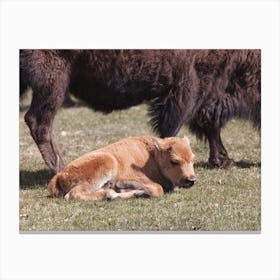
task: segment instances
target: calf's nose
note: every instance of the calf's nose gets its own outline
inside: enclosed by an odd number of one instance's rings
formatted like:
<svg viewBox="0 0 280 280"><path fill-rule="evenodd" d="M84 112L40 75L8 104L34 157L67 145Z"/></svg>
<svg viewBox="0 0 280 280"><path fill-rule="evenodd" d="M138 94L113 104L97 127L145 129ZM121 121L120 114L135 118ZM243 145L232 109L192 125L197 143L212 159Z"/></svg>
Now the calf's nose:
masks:
<svg viewBox="0 0 280 280"><path fill-rule="evenodd" d="M185 177L184 182L186 186L191 186L195 183L196 179L196 176L192 175L194 176Z"/></svg>
<svg viewBox="0 0 280 280"><path fill-rule="evenodd" d="M195 182L197 178L196 177L195 175L191 175L193 176L189 176L184 179L187 181L191 181Z"/></svg>

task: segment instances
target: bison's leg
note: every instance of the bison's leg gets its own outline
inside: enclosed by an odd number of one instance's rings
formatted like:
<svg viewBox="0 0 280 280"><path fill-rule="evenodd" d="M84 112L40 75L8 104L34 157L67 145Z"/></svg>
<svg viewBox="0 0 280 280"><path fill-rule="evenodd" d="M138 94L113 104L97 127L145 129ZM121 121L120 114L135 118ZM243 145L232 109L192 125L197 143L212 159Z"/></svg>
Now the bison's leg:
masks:
<svg viewBox="0 0 280 280"><path fill-rule="evenodd" d="M25 116L25 120L30 130L31 134L39 149L45 162L50 169L55 174L64 168L64 164L62 158L61 158L54 142L52 138L52 126L55 115L57 111L62 104L64 99L65 89L59 85L51 91L46 89L38 90L34 90L31 105L28 111Z"/></svg>
<svg viewBox="0 0 280 280"><path fill-rule="evenodd" d="M214 127L208 124L209 123L204 123L204 125L200 125L199 126L195 119L190 124L190 129L200 138L204 138L208 140L209 144L210 151L209 160L209 164L214 167L223 168L230 168L234 166L234 162L233 160L229 158L228 154L222 142L220 134L222 128L218 127Z"/></svg>
<svg viewBox="0 0 280 280"><path fill-rule="evenodd" d="M23 75L21 75L20 78L20 95L21 97L26 90L27 90L28 86L27 82L26 81L23 77Z"/></svg>
<svg viewBox="0 0 280 280"><path fill-rule="evenodd" d="M221 129L227 122L231 117L237 114L236 103L234 99L230 95L226 94L222 95L214 98L209 98L204 102L196 113L193 117L190 123L190 129L195 132L198 137L202 139L208 140L210 149L209 164L212 166L220 168L230 168L234 166L234 161L230 159L221 139Z"/></svg>
<svg viewBox="0 0 280 280"><path fill-rule="evenodd" d="M235 164L233 160L229 158L228 154L222 142L220 134L220 128L216 129L213 129L209 131L207 131L206 136L209 142L210 153L209 160L209 164L214 167L224 168L226 169L234 167Z"/></svg>

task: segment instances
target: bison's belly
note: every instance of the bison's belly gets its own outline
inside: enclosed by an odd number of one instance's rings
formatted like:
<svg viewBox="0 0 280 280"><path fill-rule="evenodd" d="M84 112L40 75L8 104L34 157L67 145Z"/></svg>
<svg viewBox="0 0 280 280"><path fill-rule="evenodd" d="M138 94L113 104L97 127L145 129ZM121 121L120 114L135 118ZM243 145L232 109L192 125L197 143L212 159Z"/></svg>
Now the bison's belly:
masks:
<svg viewBox="0 0 280 280"><path fill-rule="evenodd" d="M97 81L93 79L87 79L80 77L70 84L70 92L76 96L84 101L95 110L106 112L109 112L114 110L123 109L142 103L143 101L150 100L165 94L168 90L168 88L162 84L150 81L140 80L132 80L126 81L110 80L103 82Z"/></svg>

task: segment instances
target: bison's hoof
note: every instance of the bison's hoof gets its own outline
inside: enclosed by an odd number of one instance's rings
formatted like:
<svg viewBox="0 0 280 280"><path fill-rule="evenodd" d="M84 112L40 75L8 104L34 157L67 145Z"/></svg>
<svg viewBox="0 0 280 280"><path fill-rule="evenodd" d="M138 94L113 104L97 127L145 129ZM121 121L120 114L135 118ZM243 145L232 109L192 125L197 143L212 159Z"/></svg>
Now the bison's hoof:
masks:
<svg viewBox="0 0 280 280"><path fill-rule="evenodd" d="M214 158L210 158L208 162L209 162L210 167L226 169L230 169L234 167L235 167L235 163L234 160L228 158L218 159Z"/></svg>

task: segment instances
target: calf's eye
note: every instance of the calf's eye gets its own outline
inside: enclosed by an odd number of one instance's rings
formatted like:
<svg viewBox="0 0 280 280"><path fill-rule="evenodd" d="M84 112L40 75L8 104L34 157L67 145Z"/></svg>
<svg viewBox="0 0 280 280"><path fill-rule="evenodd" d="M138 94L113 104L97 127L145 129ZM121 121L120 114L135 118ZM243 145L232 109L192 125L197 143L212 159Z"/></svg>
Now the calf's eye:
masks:
<svg viewBox="0 0 280 280"><path fill-rule="evenodd" d="M178 165L180 163L176 160L170 160L171 164L174 165Z"/></svg>

